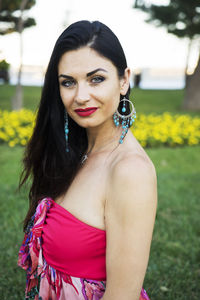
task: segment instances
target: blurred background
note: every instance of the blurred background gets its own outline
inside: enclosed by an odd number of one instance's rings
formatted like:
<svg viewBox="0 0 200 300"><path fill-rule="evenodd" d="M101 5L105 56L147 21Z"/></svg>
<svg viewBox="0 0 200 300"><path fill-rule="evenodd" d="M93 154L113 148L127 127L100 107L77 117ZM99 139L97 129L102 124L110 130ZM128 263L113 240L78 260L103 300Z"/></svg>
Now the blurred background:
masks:
<svg viewBox="0 0 200 300"><path fill-rule="evenodd" d="M25 285L25 273L17 267L17 254L23 237L22 222L28 207L28 188L20 192L16 192L22 165L23 150L32 132L46 69L56 40L65 28L75 21L84 20L98 20L110 27L120 40L126 56L128 64L132 71L130 99L134 102L137 113L137 120L131 129L133 133L153 161L157 171L158 183L158 208L149 262L144 284L150 299L156 300L165 299L200 299L199 277L200 273L200 226L199 222L200 196L200 31L200 0L100 0L0 0L0 162L1 166L0 183L0 208L1 220L0 229L2 240L0 247L2 254L0 260L0 291L1 299L22 299Z"/></svg>
<svg viewBox="0 0 200 300"><path fill-rule="evenodd" d="M148 10L146 14L142 1L126 0L122 2L111 0L94 1L86 0L82 1L76 0L60 0L57 2L50 0L36 1L32 0L27 2L23 15L24 24L22 29L23 53L20 48L18 21L20 16L18 8L21 1L10 1L12 5L7 4L4 11L4 2L9 4L9 1L2 1L0 48L0 60L5 59L10 65L10 84L16 84L21 55L23 54L23 65L22 84L27 85L42 85L45 70L55 42L58 37L65 27L74 22L82 19L95 20L100 20L107 25L115 32L123 46L127 59L128 63L134 74L142 73L141 88L179 89L184 87L184 74L186 66L187 68L187 73L192 74L196 66L199 54L199 40L194 38L195 32L188 33L184 27L187 20L180 22L175 14L174 19L168 21L175 24L157 27L148 24L144 21L149 18L157 25L162 22L166 22L166 20L155 20L154 12ZM151 2L160 5L166 5L170 2L167 0L155 1L143 1L149 6ZM170 25L175 27L174 31L175 35L167 34L166 26L170 31ZM188 53L189 44L191 46L190 53ZM139 7L144 9L136 9L133 7ZM186 32L180 34L178 30ZM162 14L157 17L162 18ZM192 13L193 7L190 8Z"/></svg>

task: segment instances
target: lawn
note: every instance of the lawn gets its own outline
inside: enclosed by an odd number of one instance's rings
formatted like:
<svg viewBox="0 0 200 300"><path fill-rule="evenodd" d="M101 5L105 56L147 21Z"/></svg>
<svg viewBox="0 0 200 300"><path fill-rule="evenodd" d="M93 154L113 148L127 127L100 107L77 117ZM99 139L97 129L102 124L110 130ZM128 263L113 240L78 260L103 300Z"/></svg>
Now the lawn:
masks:
<svg viewBox="0 0 200 300"><path fill-rule="evenodd" d="M184 94L184 90L150 90L132 89L131 95L130 97L134 104L137 112L147 113L145 114L154 113L159 114L167 111L176 114L185 113L189 113L186 111L181 109L181 105L183 100ZM23 88L24 94L24 107L30 109L35 110L39 102L41 93L41 87L26 86ZM11 110L11 100L14 95L15 91L15 86L5 85L0 85L0 109L4 109ZM197 112L190 112L189 115L195 115Z"/></svg>
<svg viewBox="0 0 200 300"><path fill-rule="evenodd" d="M200 190L199 186L200 170L200 145L198 146L189 146L173 148L173 149L161 147L156 149L145 149L152 160L157 170L158 186L158 207L149 263L144 283L144 286L151 300L187 300L200 299L200 287L199 283L200 269L200 254L199 250L200 240L199 212L200 210ZM0 247L1 254L0 259L0 290L1 300L18 300L23 299L24 295L25 277L25 272L17 266L17 256L19 248L23 238L22 227L21 223L25 215L28 205L27 194L29 190L25 190L20 193L16 191L19 178L23 148L19 146L10 149L7 145L0 144L0 163L1 167L0 178L0 216L1 220L0 227L1 242ZM135 90L133 93L137 99L138 109L146 113L150 113L154 111L161 113L166 110L172 112L177 113L181 102L183 91L145 91ZM27 108L35 109L39 99L40 89L33 87L26 87L26 92L27 98L25 103ZM3 101L1 97L0 102L0 107L3 109L8 108L8 101ZM3 88L4 94L11 95L11 90L7 91L6 86L0 86L0 95ZM170 101L162 103L161 99L168 99Z"/></svg>
<svg viewBox="0 0 200 300"><path fill-rule="evenodd" d="M40 99L41 89L41 87L29 86L24 86L23 89L24 104L24 108L35 110L37 106ZM11 110L11 100L15 93L15 86L9 85L0 85L0 109L9 110Z"/></svg>

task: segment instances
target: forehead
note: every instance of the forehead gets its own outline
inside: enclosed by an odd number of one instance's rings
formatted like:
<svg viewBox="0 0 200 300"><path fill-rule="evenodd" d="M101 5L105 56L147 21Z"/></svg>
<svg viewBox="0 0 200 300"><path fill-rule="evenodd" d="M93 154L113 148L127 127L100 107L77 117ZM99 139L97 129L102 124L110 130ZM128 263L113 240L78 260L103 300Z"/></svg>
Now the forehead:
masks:
<svg viewBox="0 0 200 300"><path fill-rule="evenodd" d="M71 73L78 73L80 74L82 72L86 73L98 68L103 68L111 72L117 72L116 68L110 60L102 56L96 51L88 47L84 47L76 50L69 51L63 54L59 62L58 67L58 72L60 73L66 71L64 72Z"/></svg>

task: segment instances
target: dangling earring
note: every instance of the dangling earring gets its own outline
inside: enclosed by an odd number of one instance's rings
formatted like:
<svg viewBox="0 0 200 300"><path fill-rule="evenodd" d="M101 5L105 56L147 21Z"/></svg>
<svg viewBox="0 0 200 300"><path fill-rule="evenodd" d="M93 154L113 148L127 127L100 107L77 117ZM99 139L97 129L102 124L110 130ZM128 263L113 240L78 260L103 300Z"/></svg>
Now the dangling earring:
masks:
<svg viewBox="0 0 200 300"><path fill-rule="evenodd" d="M125 113L126 111L126 101L131 104L131 112L127 115L123 115L120 113L119 112L117 108L117 111L114 113L113 118L114 122L117 128L119 126L120 122L119 123L119 118L123 119L122 120L122 134L120 138L119 143L122 144L125 136L126 136L127 132L128 132L128 128L132 125L135 120L136 116L136 111L132 102L124 97L120 102L123 102L122 111L123 112Z"/></svg>
<svg viewBox="0 0 200 300"><path fill-rule="evenodd" d="M65 112L65 122L64 129L65 133L66 147L66 152L69 152L68 141L68 135L69 131L68 126L68 115L66 111Z"/></svg>

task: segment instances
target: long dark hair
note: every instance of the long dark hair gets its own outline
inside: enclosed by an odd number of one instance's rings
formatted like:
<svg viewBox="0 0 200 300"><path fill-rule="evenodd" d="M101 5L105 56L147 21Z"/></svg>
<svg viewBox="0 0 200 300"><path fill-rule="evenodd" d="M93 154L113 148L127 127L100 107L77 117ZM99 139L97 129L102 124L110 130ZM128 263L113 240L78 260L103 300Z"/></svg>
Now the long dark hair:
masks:
<svg viewBox="0 0 200 300"><path fill-rule="evenodd" d="M58 78L58 64L61 57L65 52L78 49L85 46L88 46L96 51L101 55L107 58L116 66L119 78L123 77L127 64L124 52L118 39L112 31L105 25L98 21L91 22L84 20L72 24L62 33L56 42L50 60L46 73L35 127L32 136L27 145L24 154L23 160L24 168L21 174L19 185L19 189L27 182L31 179L31 185L29 193L29 209L24 222L24 231L29 221L34 213L39 200L47 196L53 198L60 196L66 191L77 173L81 165L80 161L82 156L87 149L88 144L86 132L85 128L81 127L68 116L69 130L69 152L66 152L66 144L64 130L64 106L60 96ZM130 85L126 96L128 98L130 91Z"/></svg>

